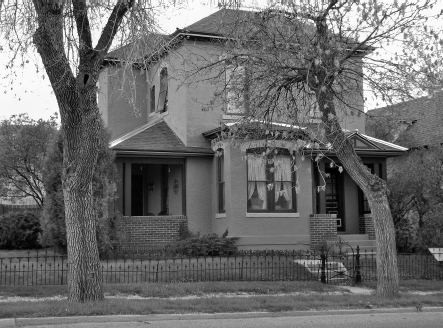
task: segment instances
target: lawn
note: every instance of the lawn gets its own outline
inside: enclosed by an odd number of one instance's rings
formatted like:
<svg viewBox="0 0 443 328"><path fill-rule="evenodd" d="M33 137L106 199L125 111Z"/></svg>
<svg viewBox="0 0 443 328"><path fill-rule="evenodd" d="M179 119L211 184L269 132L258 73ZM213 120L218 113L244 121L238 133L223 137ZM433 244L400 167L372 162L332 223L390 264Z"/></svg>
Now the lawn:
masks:
<svg viewBox="0 0 443 328"><path fill-rule="evenodd" d="M64 299L58 300L42 300L38 302L25 301L11 302L0 302L0 318L94 315L129 314L190 313L262 312L266 311L271 312L302 310L367 309L371 308L400 307L412 307L420 310L429 306L443 306L443 293L423 296L419 295L402 294L398 299L380 299L373 295L355 295L345 292L333 285L325 285L318 282L204 282L206 283L146 284L121 284L103 285L107 297L105 301L84 304L70 303ZM66 286L6 286L0 293L0 301L8 296L33 297L66 296ZM429 286L429 281L415 282L419 288L423 289L425 285ZM148 299L138 299L128 298L127 295L136 295Z"/></svg>

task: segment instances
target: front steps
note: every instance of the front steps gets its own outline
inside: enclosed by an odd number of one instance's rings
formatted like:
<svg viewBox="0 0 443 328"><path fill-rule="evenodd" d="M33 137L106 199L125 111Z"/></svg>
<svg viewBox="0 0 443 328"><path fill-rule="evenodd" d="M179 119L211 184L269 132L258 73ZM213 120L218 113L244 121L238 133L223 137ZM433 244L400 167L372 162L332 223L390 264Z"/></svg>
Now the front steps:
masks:
<svg viewBox="0 0 443 328"><path fill-rule="evenodd" d="M338 237L345 243L339 246L336 241L327 241L326 246L329 251L340 252L349 254L353 252L356 253L357 246L359 246L361 255L368 254L366 255L376 254L376 244L375 240L370 240L368 234L339 234Z"/></svg>

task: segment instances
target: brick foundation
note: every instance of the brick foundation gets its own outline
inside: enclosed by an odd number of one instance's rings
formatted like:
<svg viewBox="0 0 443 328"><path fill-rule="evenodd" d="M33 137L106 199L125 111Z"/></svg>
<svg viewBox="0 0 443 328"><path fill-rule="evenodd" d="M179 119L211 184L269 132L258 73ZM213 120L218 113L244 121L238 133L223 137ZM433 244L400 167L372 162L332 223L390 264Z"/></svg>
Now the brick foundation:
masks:
<svg viewBox="0 0 443 328"><path fill-rule="evenodd" d="M187 216L175 215L177 216L149 216L127 217L123 217L117 220L116 224L117 228L120 233L120 242L121 246L160 246L175 240L179 237L179 227L183 224L187 226Z"/></svg>
<svg viewBox="0 0 443 328"><path fill-rule="evenodd" d="M375 233L373 221L371 214L364 214L364 216L363 217L359 217L359 233L362 234L366 234L368 235L370 240L375 240Z"/></svg>
<svg viewBox="0 0 443 328"><path fill-rule="evenodd" d="M326 246L326 241L333 241L337 240L337 224L336 217L329 214L311 214L310 217L310 236L311 240L310 244L311 250L319 250L322 246Z"/></svg>

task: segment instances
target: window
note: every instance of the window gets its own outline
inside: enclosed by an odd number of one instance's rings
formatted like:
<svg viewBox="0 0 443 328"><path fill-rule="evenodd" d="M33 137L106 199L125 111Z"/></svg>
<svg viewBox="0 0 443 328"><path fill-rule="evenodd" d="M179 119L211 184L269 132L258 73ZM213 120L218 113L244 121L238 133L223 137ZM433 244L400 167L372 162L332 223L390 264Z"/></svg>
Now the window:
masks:
<svg viewBox="0 0 443 328"><path fill-rule="evenodd" d="M248 212L294 212L296 209L296 202L294 188L295 175L294 170L294 164L289 155L275 155L263 157L262 155L253 154L249 154L247 161L247 174L248 178L247 185L247 194L248 202L247 206Z"/></svg>
<svg viewBox="0 0 443 328"><path fill-rule="evenodd" d="M218 212L221 213L225 213L225 190L224 169L224 155L223 150L219 150L218 152L217 150L217 174L218 196Z"/></svg>
<svg viewBox="0 0 443 328"><path fill-rule="evenodd" d="M160 72L160 88L158 102L157 111L160 112L166 112L168 108L168 75L167 68L163 67Z"/></svg>
<svg viewBox="0 0 443 328"><path fill-rule="evenodd" d="M151 87L150 92L150 113L154 113L155 111L155 85Z"/></svg>
<svg viewBox="0 0 443 328"><path fill-rule="evenodd" d="M226 114L235 115L240 115L246 113L248 89L247 88L247 75L246 69L244 63L239 63L239 61L245 62L245 58L238 58L235 63L231 61L227 60L225 71L225 75L226 97Z"/></svg>

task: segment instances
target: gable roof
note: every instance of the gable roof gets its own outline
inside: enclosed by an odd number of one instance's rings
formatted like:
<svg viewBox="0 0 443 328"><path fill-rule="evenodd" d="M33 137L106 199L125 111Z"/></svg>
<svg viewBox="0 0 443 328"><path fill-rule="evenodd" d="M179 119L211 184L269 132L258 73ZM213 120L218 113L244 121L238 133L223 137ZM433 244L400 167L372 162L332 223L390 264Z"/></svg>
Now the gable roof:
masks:
<svg viewBox="0 0 443 328"><path fill-rule="evenodd" d="M398 143L413 148L426 146L434 144L443 144L443 93L441 90L431 98L427 97L423 97L389 106L371 110L366 113L371 117L378 118L386 117L387 120L393 120L401 130L401 124L408 125L402 129L404 131L399 131Z"/></svg>
<svg viewBox="0 0 443 328"><path fill-rule="evenodd" d="M186 154L211 154L215 153L209 148L199 147L190 147L185 145L170 128L164 120L158 120L160 121L150 122L111 142L109 147L114 150L119 154L131 152L150 154L175 154L179 153Z"/></svg>

